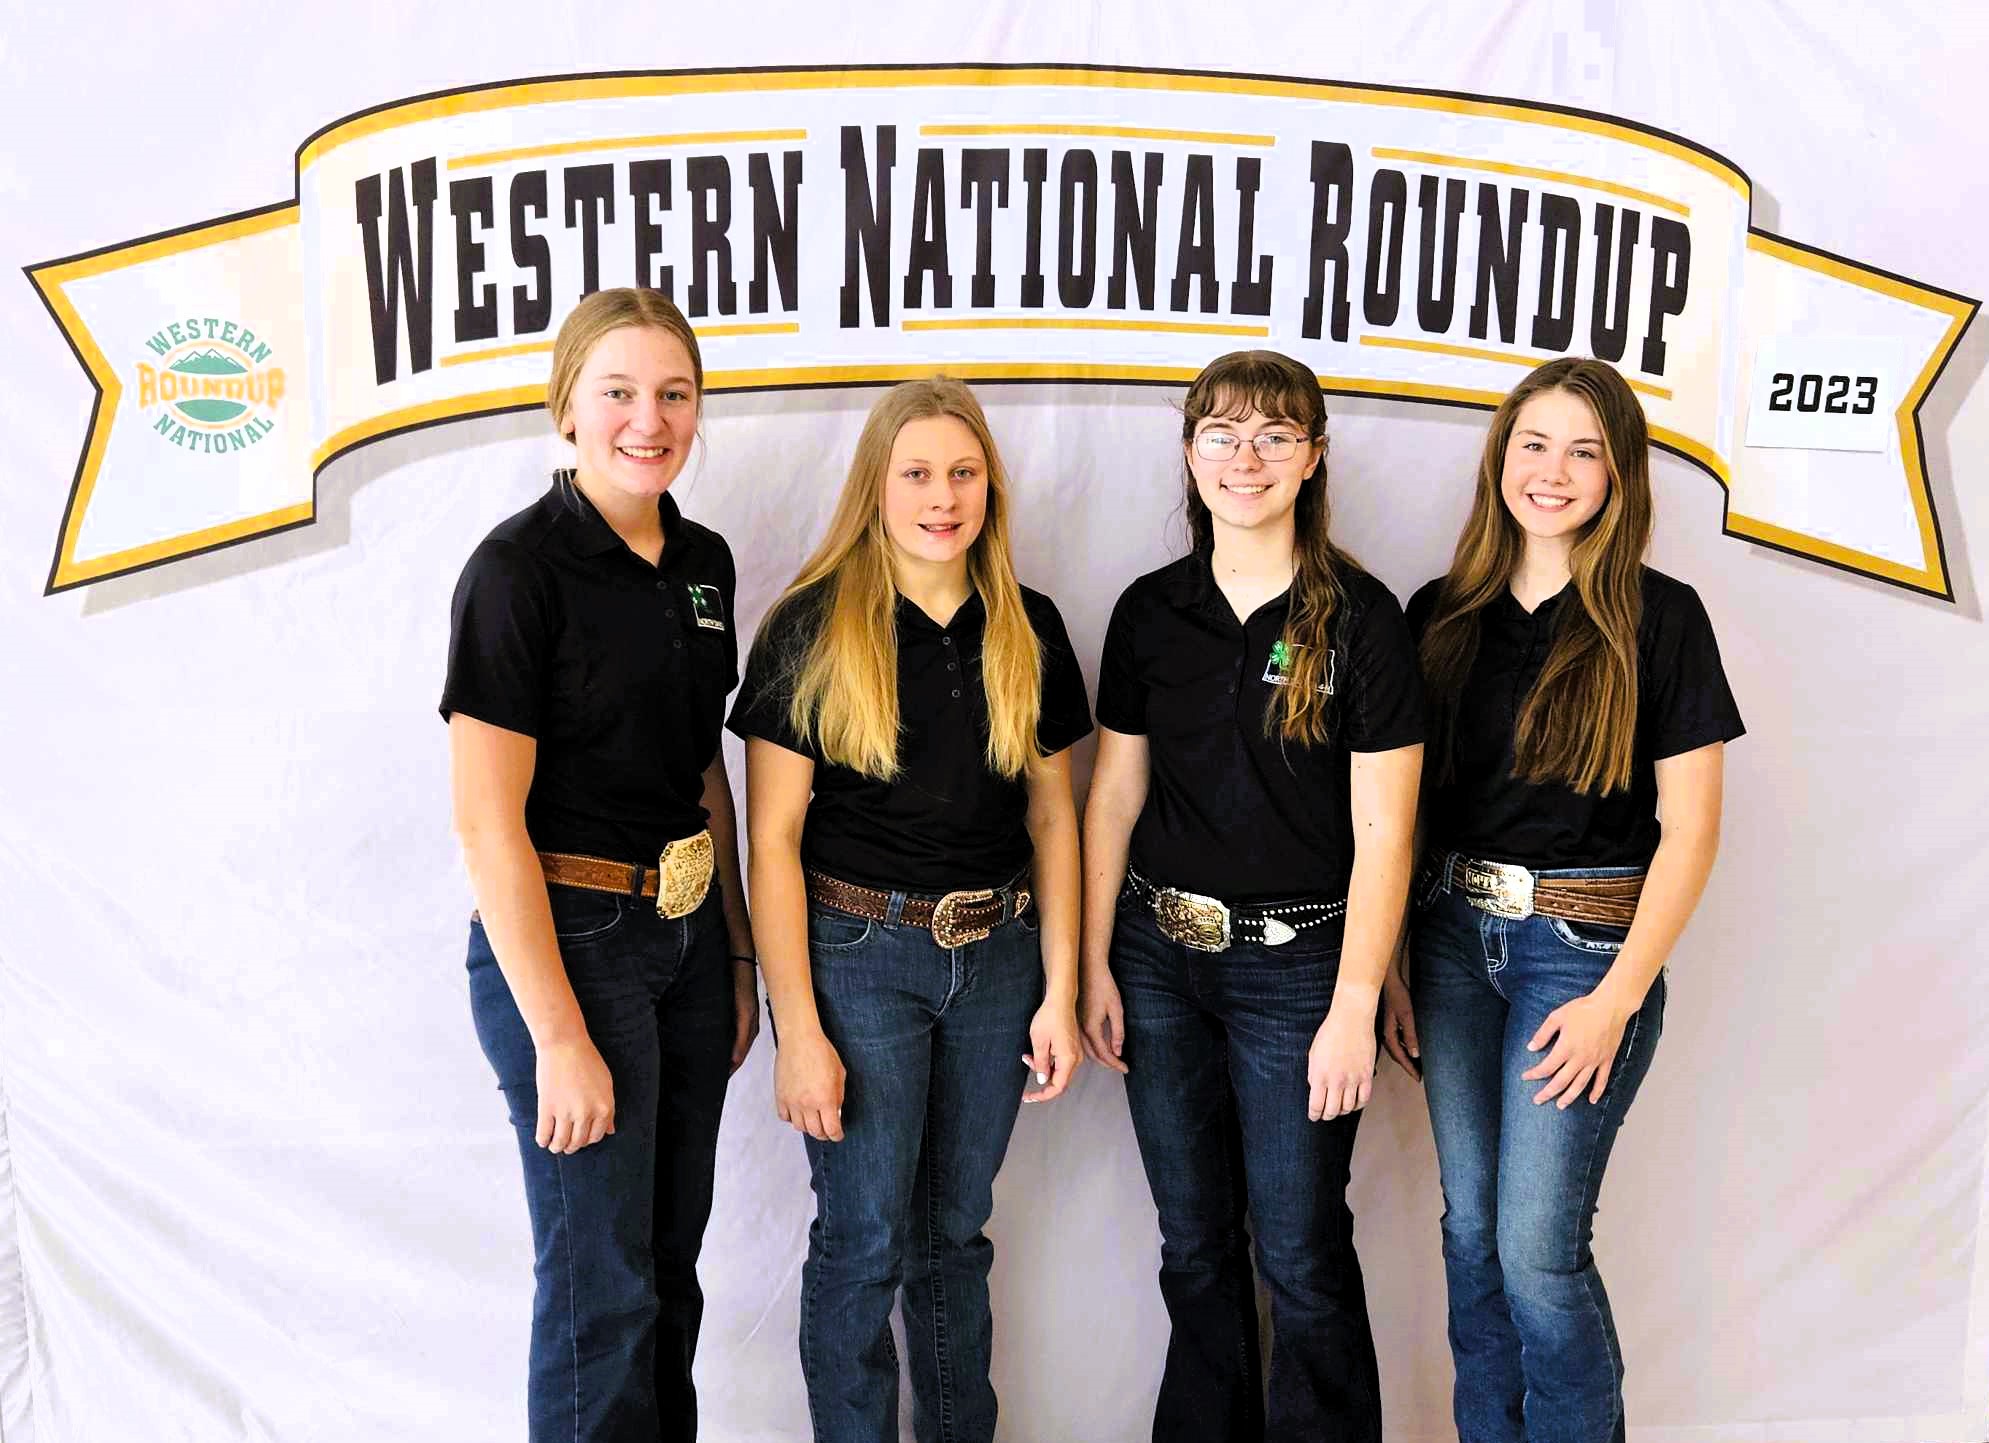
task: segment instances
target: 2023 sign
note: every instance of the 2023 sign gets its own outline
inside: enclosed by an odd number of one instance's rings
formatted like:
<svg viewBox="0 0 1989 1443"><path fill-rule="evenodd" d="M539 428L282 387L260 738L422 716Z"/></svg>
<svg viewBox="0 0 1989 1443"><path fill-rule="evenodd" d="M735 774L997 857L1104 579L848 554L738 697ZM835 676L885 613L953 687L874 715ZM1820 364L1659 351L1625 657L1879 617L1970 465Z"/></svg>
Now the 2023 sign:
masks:
<svg viewBox="0 0 1989 1443"><path fill-rule="evenodd" d="M1787 412L1868 415L1873 413L1878 387L1877 376L1822 375L1779 372L1773 374L1769 410ZM1857 388L1855 398L1850 394L1853 386Z"/></svg>

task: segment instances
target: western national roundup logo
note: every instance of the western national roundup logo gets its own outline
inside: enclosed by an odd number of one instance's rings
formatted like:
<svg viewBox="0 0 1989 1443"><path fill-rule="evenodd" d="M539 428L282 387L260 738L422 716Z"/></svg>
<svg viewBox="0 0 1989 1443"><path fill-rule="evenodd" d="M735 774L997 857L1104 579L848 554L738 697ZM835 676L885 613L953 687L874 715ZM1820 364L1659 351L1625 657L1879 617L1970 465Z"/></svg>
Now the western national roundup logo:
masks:
<svg viewBox="0 0 1989 1443"><path fill-rule="evenodd" d="M1489 409L1534 365L1566 353L1614 363L1644 403L1654 444L1687 460L1724 489L1726 534L1941 598L1953 595L1927 471L1919 417L1978 302L1754 227L1751 180L1736 163L1691 140L1625 119L1521 100L1297 78L1092 66L946 65L618 73L508 81L387 103L332 122L298 146L294 199L30 267L28 274L99 392L55 550L47 590L62 591L314 521L316 474L359 445L424 426L541 406L553 335L578 297L608 285L656 286L678 299L699 335L709 392L876 386L942 369L967 381L1183 385L1220 351L1262 346L1299 356L1327 393Z"/></svg>
<svg viewBox="0 0 1989 1443"><path fill-rule="evenodd" d="M158 366L141 359L136 366L137 405L148 415L155 432L186 451L225 455L258 443L274 429L285 384L283 368L270 364L274 351L249 328L211 317L171 322L145 342Z"/></svg>

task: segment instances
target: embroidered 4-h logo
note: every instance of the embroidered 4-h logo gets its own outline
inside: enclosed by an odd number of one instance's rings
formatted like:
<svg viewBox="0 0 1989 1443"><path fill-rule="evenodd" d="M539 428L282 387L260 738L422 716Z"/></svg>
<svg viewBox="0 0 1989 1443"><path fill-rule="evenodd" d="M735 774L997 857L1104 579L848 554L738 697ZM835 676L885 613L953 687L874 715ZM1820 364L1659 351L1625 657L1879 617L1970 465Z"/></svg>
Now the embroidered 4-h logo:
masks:
<svg viewBox="0 0 1989 1443"><path fill-rule="evenodd" d="M721 592L714 584L686 584L693 615L699 627L724 632L726 628Z"/></svg>
<svg viewBox="0 0 1989 1443"><path fill-rule="evenodd" d="M1298 654L1307 648L1290 644L1281 638L1273 643L1262 680L1273 685L1290 685ZM1337 649L1328 648L1323 679L1315 686L1319 692L1329 695L1334 694L1337 668Z"/></svg>

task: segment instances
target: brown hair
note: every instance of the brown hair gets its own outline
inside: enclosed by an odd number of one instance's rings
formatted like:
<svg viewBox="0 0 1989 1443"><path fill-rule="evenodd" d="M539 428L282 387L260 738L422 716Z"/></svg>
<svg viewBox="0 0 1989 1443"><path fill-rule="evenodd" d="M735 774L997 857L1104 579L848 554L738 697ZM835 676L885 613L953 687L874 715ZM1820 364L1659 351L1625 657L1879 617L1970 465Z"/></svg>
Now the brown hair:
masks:
<svg viewBox="0 0 1989 1443"><path fill-rule="evenodd" d="M597 291L583 297L562 324L554 344L545 402L555 427L565 439L573 439L562 424L585 361L601 338L613 330L629 327L649 327L667 332L682 343L691 361L696 402L701 410L705 378L698 341L693 328L675 303L659 289L624 287Z"/></svg>
<svg viewBox="0 0 1989 1443"><path fill-rule="evenodd" d="M1254 410L1266 417L1298 424L1308 440L1322 443L1318 462L1302 482L1294 508L1294 576L1289 610L1282 641L1292 655L1288 682L1266 710L1266 733L1275 728L1286 740L1317 743L1327 740L1326 694L1319 689L1328 679L1332 624L1346 597L1341 575L1358 564L1329 539L1330 510L1325 449L1327 412L1316 375L1295 359L1271 350L1228 353L1209 364L1189 387L1183 406L1184 465L1198 424L1212 415L1242 419ZM1208 550L1213 540L1213 519L1197 488L1191 466L1185 471L1185 508L1191 538L1197 550Z"/></svg>
<svg viewBox="0 0 1989 1443"><path fill-rule="evenodd" d="M969 576L987 611L981 665L990 721L985 759L996 774L1015 778L1042 755L1037 747L1041 664L1040 647L1014 574L1010 548L1008 479L979 401L964 383L942 376L895 385L874 404L856 446L839 501L823 540L761 624L770 631L774 614L789 605L817 603L823 608L810 644L784 663L791 690L790 723L799 737L816 738L825 758L885 781L897 776L900 717L897 684L896 591L881 504L891 451L903 426L917 420L949 415L966 425L983 451L987 466L986 518L968 554Z"/></svg>
<svg viewBox="0 0 1989 1443"><path fill-rule="evenodd" d="M1503 501L1501 487L1506 453L1521 407L1543 392L1560 390L1583 400L1599 423L1609 484L1602 506L1578 534L1569 558L1576 603L1563 606L1542 671L1522 705L1515 730L1515 776L1532 783L1560 782L1583 794L1627 790L1631 778L1639 685L1637 640L1642 608L1642 565L1653 522L1646 420L1635 394L1615 369L1599 360L1568 357L1544 363L1521 381L1494 412L1479 465L1475 499L1419 648L1433 709L1432 761L1440 780L1450 774L1458 697L1477 654L1482 612L1505 592L1524 551L1524 534Z"/></svg>

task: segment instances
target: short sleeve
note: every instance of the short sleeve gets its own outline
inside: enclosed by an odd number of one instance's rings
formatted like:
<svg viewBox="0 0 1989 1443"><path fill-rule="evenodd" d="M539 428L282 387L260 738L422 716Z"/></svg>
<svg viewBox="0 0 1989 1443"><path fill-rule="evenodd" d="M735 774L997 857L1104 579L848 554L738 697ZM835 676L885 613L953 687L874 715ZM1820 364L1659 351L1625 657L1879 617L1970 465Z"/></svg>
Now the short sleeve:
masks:
<svg viewBox="0 0 1989 1443"><path fill-rule="evenodd" d="M1647 710L1643 719L1655 760L1738 738L1746 732L1723 668L1711 622L1695 589L1682 583L1673 583L1673 589L1653 623L1644 686Z"/></svg>
<svg viewBox="0 0 1989 1443"><path fill-rule="evenodd" d="M728 694L740 684L738 631L736 623L736 566L728 544L717 534L713 533L719 557L719 585L729 621L723 632L727 675L725 690Z"/></svg>
<svg viewBox="0 0 1989 1443"><path fill-rule="evenodd" d="M1066 749L1092 731L1092 721L1084 679L1060 612L1049 598L1038 595L1027 597L1030 620L1041 648L1041 701L1038 729L1038 746L1046 757Z"/></svg>
<svg viewBox="0 0 1989 1443"><path fill-rule="evenodd" d="M1356 601L1359 608L1346 632L1352 695L1345 711L1346 725L1341 741L1350 751L1379 752L1422 743L1426 733L1425 701L1415 648L1406 619L1394 597L1381 583L1368 579Z"/></svg>
<svg viewBox="0 0 1989 1443"><path fill-rule="evenodd" d="M1435 612L1445 578L1440 576L1426 583L1412 595L1405 612L1406 621L1412 642L1419 646Z"/></svg>
<svg viewBox="0 0 1989 1443"><path fill-rule="evenodd" d="M1120 596L1108 624L1100 667L1097 718L1099 725L1124 734L1145 735L1148 730L1149 685L1138 664L1136 635L1143 605L1137 583Z"/></svg>
<svg viewBox="0 0 1989 1443"><path fill-rule="evenodd" d="M745 671L726 726L743 739L759 738L820 762L818 750L794 731L789 714L794 676L812 637L814 609L799 601L780 602L762 623L747 657Z"/></svg>
<svg viewBox="0 0 1989 1443"><path fill-rule="evenodd" d="M542 728L555 618L552 592L535 558L517 544L488 538L473 552L460 577L453 596L447 673L439 711L445 720L457 711L497 727L537 738Z"/></svg>

